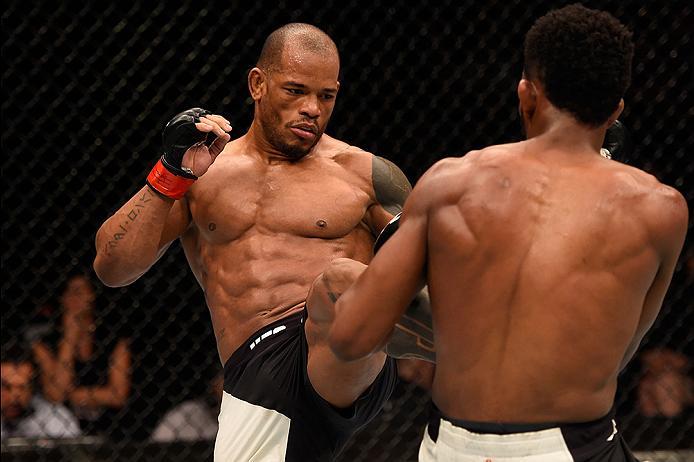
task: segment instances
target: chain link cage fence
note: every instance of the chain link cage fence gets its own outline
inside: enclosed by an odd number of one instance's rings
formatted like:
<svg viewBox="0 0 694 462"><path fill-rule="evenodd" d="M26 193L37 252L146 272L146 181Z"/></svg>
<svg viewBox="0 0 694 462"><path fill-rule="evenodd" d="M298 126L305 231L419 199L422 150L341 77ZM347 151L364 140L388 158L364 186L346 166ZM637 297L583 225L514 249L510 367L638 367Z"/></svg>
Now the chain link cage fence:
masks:
<svg viewBox="0 0 694 462"><path fill-rule="evenodd" d="M64 397L64 409L50 405L64 431L74 419L81 427L67 439L2 439L2 459L12 460L212 460L212 444L204 431L210 381L221 370L205 300L176 243L146 275L128 287L112 290L97 283L91 269L96 228L144 183L145 176L160 153L160 130L172 115L188 107L203 106L232 120L236 137L248 127L253 113L245 80L268 33L286 22L310 22L333 36L342 54L341 90L328 133L396 162L413 182L439 158L521 138L515 90L521 70L523 35L538 16L570 2L548 0L405 2L314 1L295 6L281 0L274 2L59 2L11 1L3 10L2 195L2 338L4 363L13 348L22 349L40 365L42 349L59 354L65 288L74 274L85 274L95 290L94 349L89 362L74 367L83 382L101 387L109 363L130 364L118 399L103 408L86 407L78 398ZM585 1L586 6L609 10L634 32L636 47L632 83L621 120L630 128L637 147L629 161L693 199L692 5L684 0L664 2L627 0L608 2ZM694 435L691 388L694 341L691 289L694 263L690 234L662 311L636 358L622 375L616 403L622 431L632 448L643 452L644 460L691 460ZM414 461L428 413L428 393L412 384L400 383L381 415L356 435L342 454L341 461ZM653 383L646 358L650 351L673 380ZM164 440L154 438L160 420L178 405L178 416ZM645 393L665 393L665 404L649 411L641 402ZM31 384L38 391L51 386L37 377ZM3 417L3 434L18 430Z"/></svg>

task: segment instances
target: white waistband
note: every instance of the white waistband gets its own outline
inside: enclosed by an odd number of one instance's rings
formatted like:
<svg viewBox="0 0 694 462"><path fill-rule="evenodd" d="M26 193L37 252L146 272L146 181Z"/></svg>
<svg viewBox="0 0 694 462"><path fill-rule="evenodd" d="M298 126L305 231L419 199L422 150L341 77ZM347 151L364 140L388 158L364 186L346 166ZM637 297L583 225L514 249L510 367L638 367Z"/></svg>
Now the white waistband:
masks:
<svg viewBox="0 0 694 462"><path fill-rule="evenodd" d="M444 419L441 418L437 443L448 446L469 455L476 455L490 457L519 457L546 454L554 454L558 456L555 460L573 460L559 428L552 428L539 431L499 435L493 434L478 434L456 426Z"/></svg>

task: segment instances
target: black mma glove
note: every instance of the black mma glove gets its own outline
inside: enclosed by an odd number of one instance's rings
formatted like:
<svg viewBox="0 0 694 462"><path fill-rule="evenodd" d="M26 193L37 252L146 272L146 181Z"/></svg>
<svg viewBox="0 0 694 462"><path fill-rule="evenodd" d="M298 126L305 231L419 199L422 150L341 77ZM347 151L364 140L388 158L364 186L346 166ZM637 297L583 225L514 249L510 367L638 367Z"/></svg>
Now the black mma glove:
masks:
<svg viewBox="0 0 694 462"><path fill-rule="evenodd" d="M382 246L397 230L399 226L399 221L401 216L401 212L392 218L380 233L376 240L374 244L373 249L374 255Z"/></svg>
<svg viewBox="0 0 694 462"><path fill-rule="evenodd" d="M633 150L633 145L629 131L627 129L621 121L616 120L607 130L601 151L601 155L604 157L628 164Z"/></svg>
<svg viewBox="0 0 694 462"><path fill-rule="evenodd" d="M167 123L162 133L164 153L148 176L147 181L150 187L162 194L173 199L180 199L197 178L190 170L182 168L182 161L185 153L192 145L207 141L208 133L197 130L194 123L199 123L201 117L212 113L200 108L192 108L178 114Z"/></svg>

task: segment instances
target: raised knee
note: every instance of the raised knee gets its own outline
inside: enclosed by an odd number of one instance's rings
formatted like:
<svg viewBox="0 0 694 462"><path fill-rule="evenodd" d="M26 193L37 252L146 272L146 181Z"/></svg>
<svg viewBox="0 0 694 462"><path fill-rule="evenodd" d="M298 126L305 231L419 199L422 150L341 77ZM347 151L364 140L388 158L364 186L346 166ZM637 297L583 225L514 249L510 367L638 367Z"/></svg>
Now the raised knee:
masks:
<svg viewBox="0 0 694 462"><path fill-rule="evenodd" d="M323 272L322 277L323 281L335 289L342 292L352 285L362 272L366 269L367 265L352 259L346 258L338 258L331 261L327 268Z"/></svg>

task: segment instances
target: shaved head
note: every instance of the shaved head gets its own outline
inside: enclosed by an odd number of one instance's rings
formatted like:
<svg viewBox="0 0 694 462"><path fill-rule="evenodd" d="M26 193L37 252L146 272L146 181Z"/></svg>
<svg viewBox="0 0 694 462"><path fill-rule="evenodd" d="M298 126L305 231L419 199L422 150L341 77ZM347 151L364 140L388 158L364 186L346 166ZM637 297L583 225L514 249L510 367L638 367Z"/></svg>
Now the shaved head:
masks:
<svg viewBox="0 0 694 462"><path fill-rule="evenodd" d="M339 63L339 54L336 46L333 40L324 32L320 29L312 25L303 23L291 23L281 27L270 34L266 39L256 66L266 72L272 72L280 67L283 53L288 45L299 51L307 51L319 55L323 55L327 58L337 58Z"/></svg>
<svg viewBox="0 0 694 462"><path fill-rule="evenodd" d="M336 45L326 33L314 26L302 23L290 23L272 32L265 42L256 66L248 72L249 91L255 103L254 125L257 129L256 133L279 155L288 159L300 159L309 153L322 137L333 110L336 96L339 89L339 56Z"/></svg>

